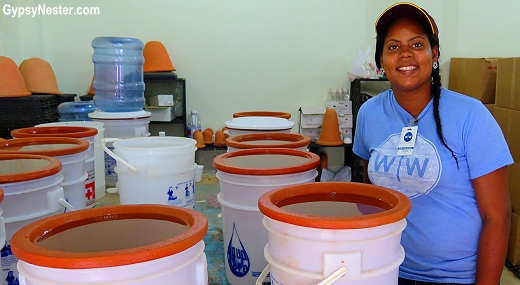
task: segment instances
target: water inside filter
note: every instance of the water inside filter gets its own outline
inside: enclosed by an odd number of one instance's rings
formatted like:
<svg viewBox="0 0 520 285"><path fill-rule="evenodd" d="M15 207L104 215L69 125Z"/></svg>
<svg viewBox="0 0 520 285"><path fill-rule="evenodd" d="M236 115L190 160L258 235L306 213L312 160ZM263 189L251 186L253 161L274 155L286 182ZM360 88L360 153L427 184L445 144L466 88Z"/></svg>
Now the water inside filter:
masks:
<svg viewBox="0 0 520 285"><path fill-rule="evenodd" d="M259 155L255 155L241 156L231 157L223 159L226 164L231 165L236 167L251 168L274 168L287 167L299 165L303 164L309 161L309 158L291 155L275 154L261 154Z"/></svg>
<svg viewBox="0 0 520 285"><path fill-rule="evenodd" d="M299 203L287 205L282 207L282 209L290 211L301 214L311 215L315 216L338 217L353 217L360 216L377 213L384 211L384 209L377 207L365 204L347 202L337 201L317 201L313 202L309 202Z"/></svg>
<svg viewBox="0 0 520 285"><path fill-rule="evenodd" d="M0 175L15 174L13 173L27 172L39 170L50 165L50 161L43 159L12 159L8 160L0 160Z"/></svg>
<svg viewBox="0 0 520 285"><path fill-rule="evenodd" d="M76 227L54 234L52 231L44 233L40 238L35 241L35 244L43 248L63 252L92 252L109 251L129 249L149 245L163 241L179 235L188 230L188 226L165 220L139 219L120 219L93 223Z"/></svg>
<svg viewBox="0 0 520 285"><path fill-rule="evenodd" d="M256 140L252 141L243 141L249 144L258 145L279 145L289 143L293 142L292 141L280 140Z"/></svg>
<svg viewBox="0 0 520 285"><path fill-rule="evenodd" d="M71 148L77 145L75 144L55 143L57 144L46 144L28 145L20 147L21 146L14 146L5 148L6 150L10 150L31 151L35 151L52 150L56 150L70 148Z"/></svg>

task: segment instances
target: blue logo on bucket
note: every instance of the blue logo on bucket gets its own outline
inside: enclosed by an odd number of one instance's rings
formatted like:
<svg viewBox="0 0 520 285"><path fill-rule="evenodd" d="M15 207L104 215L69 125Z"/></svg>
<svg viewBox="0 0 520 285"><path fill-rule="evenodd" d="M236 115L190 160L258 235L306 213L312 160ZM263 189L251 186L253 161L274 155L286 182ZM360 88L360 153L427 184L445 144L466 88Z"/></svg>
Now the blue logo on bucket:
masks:
<svg viewBox="0 0 520 285"><path fill-rule="evenodd" d="M236 228L235 223L233 223L233 229L231 237L228 246L227 253L227 257L228 265L230 270L234 275L238 277L242 277L246 275L249 271L250 267L250 261L247 253L241 241Z"/></svg>

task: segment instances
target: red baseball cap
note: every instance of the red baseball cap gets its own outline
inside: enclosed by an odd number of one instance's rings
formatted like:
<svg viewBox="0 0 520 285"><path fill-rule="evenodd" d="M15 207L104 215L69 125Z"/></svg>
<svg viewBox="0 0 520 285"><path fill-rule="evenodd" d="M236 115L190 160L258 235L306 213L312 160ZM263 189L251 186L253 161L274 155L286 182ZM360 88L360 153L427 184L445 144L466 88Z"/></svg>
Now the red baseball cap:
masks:
<svg viewBox="0 0 520 285"><path fill-rule="evenodd" d="M383 30L387 28L393 21L399 18L406 17L411 18L416 20L427 28L430 28L432 33L438 37L438 28L434 20L425 10L418 6L412 3L406 2L400 2L391 6L384 11L379 17L376 21L375 26L376 34L379 34Z"/></svg>

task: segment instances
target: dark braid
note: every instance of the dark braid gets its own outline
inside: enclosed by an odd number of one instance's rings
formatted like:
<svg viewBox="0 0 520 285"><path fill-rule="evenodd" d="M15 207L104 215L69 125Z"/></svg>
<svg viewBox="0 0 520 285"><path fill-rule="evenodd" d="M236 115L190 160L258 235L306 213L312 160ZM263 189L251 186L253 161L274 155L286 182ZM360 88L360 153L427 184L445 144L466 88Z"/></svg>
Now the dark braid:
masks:
<svg viewBox="0 0 520 285"><path fill-rule="evenodd" d="M439 111L439 106L441 89L442 83L441 84L440 67L436 68L432 68L431 92L433 96L433 107L434 117L436 125L437 133L443 144L451 153L452 157L455 159L458 169L459 167L458 160L453 151L447 144L443 135L441 121ZM438 59L440 56L440 52L439 41L436 35L430 34L429 38L432 48L436 42L439 50L438 53Z"/></svg>
<svg viewBox="0 0 520 285"><path fill-rule="evenodd" d="M436 125L437 133L440 139L443 144L451 153L456 162L458 168L459 167L458 160L453 151L447 144L444 138L442 130L442 126L439 111L439 106L441 89L442 83L441 84L440 67L436 68L432 68L432 72L431 77L432 77L431 92L433 96L433 107L434 117ZM388 31L388 27L378 34L376 38L376 42L375 61L378 68L381 68L380 58L382 54L384 46L384 41L387 35ZM432 49L436 46L438 47L438 56L437 61L440 56L440 51L439 38L435 35L429 31L429 29L424 28L424 30L428 35L429 42Z"/></svg>

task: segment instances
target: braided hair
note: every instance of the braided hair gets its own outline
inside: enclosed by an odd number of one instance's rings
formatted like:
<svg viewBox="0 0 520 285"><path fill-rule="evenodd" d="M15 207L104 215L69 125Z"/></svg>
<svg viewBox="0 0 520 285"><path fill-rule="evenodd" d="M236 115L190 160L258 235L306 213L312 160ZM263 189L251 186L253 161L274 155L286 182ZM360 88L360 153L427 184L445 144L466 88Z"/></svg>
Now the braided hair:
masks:
<svg viewBox="0 0 520 285"><path fill-rule="evenodd" d="M441 85L442 87L440 72L440 68L432 68L431 79L431 92L433 96L433 107L434 117L436 125L437 133L443 145L450 151L452 156L455 160L457 167L459 167L458 160L453 151L447 144L443 135L441 120L439 112L439 106L441 91ZM378 34L376 38L376 42L375 61L379 70L381 68L381 64L380 59L383 51L385 39L388 33L388 26L382 31ZM440 56L440 48L439 39L437 35L433 34L430 30L423 27L423 30L427 33L430 45L433 49L436 45L438 48L438 59Z"/></svg>

